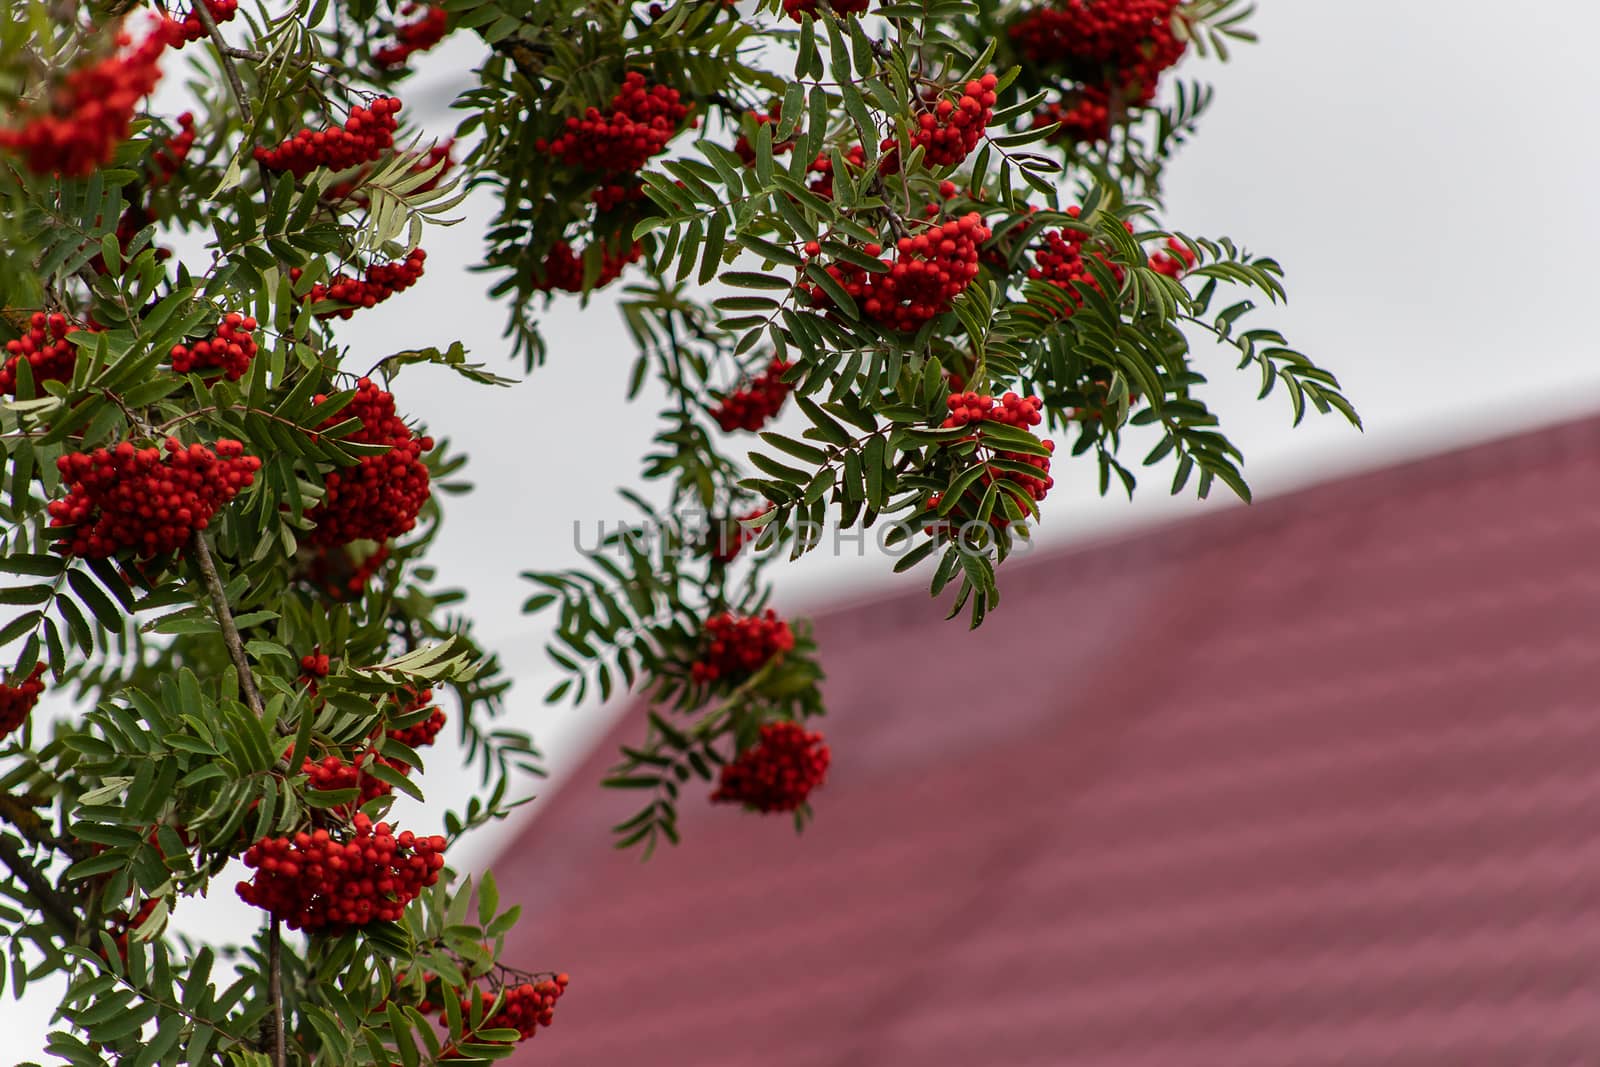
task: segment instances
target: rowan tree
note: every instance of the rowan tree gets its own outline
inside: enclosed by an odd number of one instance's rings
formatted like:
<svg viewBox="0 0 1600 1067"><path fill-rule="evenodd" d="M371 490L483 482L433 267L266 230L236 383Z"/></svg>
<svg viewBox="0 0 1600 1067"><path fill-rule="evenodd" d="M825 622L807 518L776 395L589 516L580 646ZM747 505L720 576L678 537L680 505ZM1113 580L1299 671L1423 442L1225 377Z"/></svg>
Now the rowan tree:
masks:
<svg viewBox="0 0 1600 1067"><path fill-rule="evenodd" d="M5 589L0 589L0 858L11 992L51 973L69 979L49 1052L71 1063L406 1064L500 1059L553 1020L567 977L500 954L518 909L502 907L492 876L458 877L449 845L518 805L517 776L539 765L502 671L425 559L442 517L434 488L459 488L462 464L404 372L425 363L501 388L500 362L521 363L530 410L540 407L538 365L564 356L539 330L544 308L610 287L638 350L627 382L595 382L595 411L655 380L670 400L630 501L640 516L568 571L530 570L528 608L553 620L554 702L637 695L651 703L648 740L622 752L610 786L641 791L642 810L617 828L620 847L675 841L683 796L804 821L832 757L816 723L826 650L768 606L770 569L813 549L822 523L875 529L896 571L917 570L974 627L999 605L1006 558L1047 519L1053 463L1096 463L1102 491L1133 491L1140 466L1205 496L1217 482L1248 498L1239 455L1204 402L1196 342L1219 341L1292 408L1356 417L1334 379L1252 316L1285 295L1277 262L1170 226L1162 215L1162 172L1214 97L1174 68L1251 38L1238 0L907 0L687 0L524 3L510 0L17 1L0 27L0 299ZM506 351L476 363L406 291L427 269L426 242L473 186L498 198L481 259L486 291L507 309ZM457 730L485 788L434 837L388 819L396 792L423 798L423 752L445 728ZM405 103L411 75L447 35L477 49L456 130L418 130ZM234 891L262 916L241 945L199 945L167 929L187 898ZM445 334L404 352L353 351L340 337L348 318L402 315ZM188 74L181 112L151 102L158 82ZM1121 448L1130 425L1156 435L1152 452L1130 462ZM973 684L1013 668L974 663ZM798 431L766 429L784 411Z"/></svg>

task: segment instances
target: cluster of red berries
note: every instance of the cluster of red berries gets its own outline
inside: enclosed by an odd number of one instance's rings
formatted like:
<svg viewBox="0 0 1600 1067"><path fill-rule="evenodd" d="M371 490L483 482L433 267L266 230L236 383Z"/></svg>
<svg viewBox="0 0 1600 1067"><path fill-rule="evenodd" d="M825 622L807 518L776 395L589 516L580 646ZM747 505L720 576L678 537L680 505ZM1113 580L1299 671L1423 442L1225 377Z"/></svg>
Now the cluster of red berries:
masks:
<svg viewBox="0 0 1600 1067"><path fill-rule="evenodd" d="M166 456L157 448L138 449L127 441L113 448L60 456L57 468L70 489L66 498L49 503L50 526L75 528L55 547L69 556L89 558L106 557L127 549L147 558L179 550L196 530L206 529L213 514L252 482L262 461L244 453L240 441L219 439L215 451L197 443L186 447L170 436L165 443Z"/></svg>
<svg viewBox="0 0 1600 1067"><path fill-rule="evenodd" d="M385 542L358 560L352 557L350 547L301 544L303 567L297 576L311 586L315 591L331 600L342 602L358 599L389 557L391 549Z"/></svg>
<svg viewBox="0 0 1600 1067"><path fill-rule="evenodd" d="M918 126L910 136L911 146L923 146L925 161L934 166L956 165L964 161L977 145L992 117L998 79L992 74L985 74L982 78L967 82L957 103L943 97L917 115ZM886 155L884 171L892 174L898 167L896 142L892 138L884 142L883 148L896 150Z"/></svg>
<svg viewBox="0 0 1600 1067"><path fill-rule="evenodd" d="M415 160L409 170L411 174L423 174L438 166L437 170L412 190L418 193L436 189L455 164L452 154L454 137L430 145L425 156L408 153ZM331 200L349 200L356 205L364 207L368 205L368 197L359 190L371 173L371 167L362 166L352 175L329 187L325 195Z"/></svg>
<svg viewBox="0 0 1600 1067"><path fill-rule="evenodd" d="M405 773L409 769L406 765L369 752L362 752L349 761L338 755L330 755L315 761L308 757L302 761L301 770L308 776L311 789L321 791L333 791L349 789L359 790L356 806L363 805L375 798L388 795L393 791L390 784L366 772L364 768L372 763L388 766Z"/></svg>
<svg viewBox="0 0 1600 1067"><path fill-rule="evenodd" d="M806 172L818 175L809 184L808 188L814 193L828 199L833 199L835 174L832 156L826 152L821 152L809 166ZM863 171L866 167L865 149L861 144L851 145L844 155L847 166Z"/></svg>
<svg viewBox="0 0 1600 1067"><path fill-rule="evenodd" d="M547 152L569 166L605 174L624 174L639 171L650 157L660 153L679 131L689 111L676 90L660 85L650 85L640 72L629 72L605 114L590 106L582 118L568 117L563 133L553 141L538 140L535 145L536 151Z"/></svg>
<svg viewBox="0 0 1600 1067"><path fill-rule="evenodd" d="M403 64L414 53L429 50L439 43L449 30L449 16L444 8L435 4L424 5L409 1L401 9L401 14L408 17L421 14L414 21L395 25L396 44L383 46L374 52L374 60L382 66L397 66Z"/></svg>
<svg viewBox="0 0 1600 1067"><path fill-rule="evenodd" d="M421 837L407 831L394 835L388 823L373 824L367 815L357 812L345 840L338 840L325 830L262 838L245 850L244 863L255 872L251 880L238 882L237 891L242 900L281 919L292 929L335 932L376 922L398 921L406 905L425 888L436 883L444 863L445 838L439 836Z"/></svg>
<svg viewBox="0 0 1600 1067"><path fill-rule="evenodd" d="M1166 243L1167 251L1158 251L1149 258L1148 264L1151 269L1174 279L1181 279L1188 269L1193 268L1197 262L1197 255L1183 242L1174 237L1168 239Z"/></svg>
<svg viewBox="0 0 1600 1067"><path fill-rule="evenodd" d="M820 732L807 731L798 723L785 721L762 725L758 742L721 767L719 784L711 796L712 803L734 803L764 813L791 812L805 804L810 794L824 783L831 758L830 750Z"/></svg>
<svg viewBox="0 0 1600 1067"><path fill-rule="evenodd" d="M358 419L362 426L347 438L354 443L390 445L386 453L363 456L356 465L331 471L326 478L324 499L307 514L316 525L310 536L311 543L329 548L359 540L383 541L410 531L430 494L428 469L420 457L435 444L430 436L418 436L397 416L393 395L377 387L370 379L360 378L351 404L318 426L322 430L350 418Z"/></svg>
<svg viewBox="0 0 1600 1067"><path fill-rule="evenodd" d="M409 727L387 729L387 736L414 749L432 745L447 721L446 715L442 708L433 707L428 717ZM405 692L406 699L395 714L399 717L408 716L426 709L433 699L433 692L431 688L415 690L408 686Z"/></svg>
<svg viewBox="0 0 1600 1067"><path fill-rule="evenodd" d="M534 1037L538 1028L552 1026L556 1003L566 990L570 980L566 974L558 974L531 984L526 982L504 989L500 1007L490 1012L497 996L489 991L477 991L482 1019L477 1031L496 1029L512 1029L517 1031L519 1041ZM425 1013L440 1010L440 1023L448 1026L448 1013L426 999L418 1007ZM461 998L460 1005L462 1019L470 1018L472 1003L470 998ZM451 1047L440 1059L462 1059L464 1054Z"/></svg>
<svg viewBox="0 0 1600 1067"><path fill-rule="evenodd" d="M159 903L158 898L149 898L132 914L125 911L113 911L107 917L111 926L113 941L123 962L127 962L130 935L145 923L155 911ZM103 960L108 958L103 948L97 947L96 952Z"/></svg>
<svg viewBox="0 0 1600 1067"><path fill-rule="evenodd" d="M893 261L881 260L890 269L884 273L870 273L852 263L831 265L825 269L858 304L868 319L894 330L914 332L926 322L950 309L952 300L967 288L979 270L979 246L991 236L980 215L975 212L930 228L915 237L902 237L897 244L898 255ZM800 287L816 306L831 304L831 299L819 285L802 282ZM876 257L883 250L876 245L867 245L863 251ZM808 254L815 255L821 248L814 242L807 245Z"/></svg>
<svg viewBox="0 0 1600 1067"><path fill-rule="evenodd" d="M763 528L746 527L743 523L760 517L770 509L770 505L764 504L741 516L728 518L715 524L709 535L707 544L710 557L715 562L725 565L731 562L749 542L761 536Z"/></svg>
<svg viewBox="0 0 1600 1067"><path fill-rule="evenodd" d="M802 13L817 17L819 10L818 0L783 0L783 11L792 19L799 22ZM864 13L869 8L870 0L834 0L828 5L836 15L848 15Z"/></svg>
<svg viewBox="0 0 1600 1067"><path fill-rule="evenodd" d="M124 55L113 55L71 72L53 98L50 113L29 118L19 129L0 129L0 148L21 155L28 168L36 174L54 174L66 177L83 177L111 161L117 144L126 138L139 101L151 92L161 77L158 62L167 45L173 42L173 22L163 19L158 28ZM131 37L120 33L115 40L119 48L129 45Z"/></svg>
<svg viewBox="0 0 1600 1067"><path fill-rule="evenodd" d="M1029 279L1045 282L1061 290L1069 299L1069 304L1060 313L1069 317L1083 302L1082 286L1101 292L1102 286L1089 267L1090 257L1098 261L1120 283L1125 275L1124 269L1099 250L1084 251L1090 236L1080 230L1046 230L1039 236L1043 246L1034 251L1034 265L1027 270ZM1073 218L1080 217L1081 209L1075 205L1068 208L1066 213Z"/></svg>
<svg viewBox="0 0 1600 1067"><path fill-rule="evenodd" d="M724 397L711 412L712 417L724 432L742 430L755 432L780 411L786 398L793 391L793 384L784 380L784 375L793 365L788 361L775 357L763 371Z"/></svg>
<svg viewBox="0 0 1600 1067"><path fill-rule="evenodd" d="M987 421L1026 429L1042 423L1041 402L1038 397L1022 397L1010 391L997 401L990 395L969 391L949 395L946 404L950 414L941 422L941 428L954 428Z"/></svg>
<svg viewBox="0 0 1600 1067"><path fill-rule="evenodd" d="M141 199L130 200L118 220L115 235L119 248L124 257L138 233L155 220L149 209ZM108 269L101 253L96 253L89 263L90 268L99 274L105 274ZM155 259L159 262L171 258L172 250L151 245L154 251ZM138 197L138 186L130 186L124 191ZM92 323L89 329L94 330Z"/></svg>
<svg viewBox="0 0 1600 1067"><path fill-rule="evenodd" d="M45 688L42 677L46 670L44 663L38 663L28 677L19 682L14 680L0 685L0 740L22 727Z"/></svg>
<svg viewBox="0 0 1600 1067"><path fill-rule="evenodd" d="M252 334L258 324L253 317L230 312L221 322L212 338L200 341L191 346L177 345L172 348L170 355L172 370L180 374L217 369L222 370L229 381L237 381L245 374L258 351L258 346Z"/></svg>
<svg viewBox="0 0 1600 1067"><path fill-rule="evenodd" d="M339 317L348 320L357 308L369 308L414 285L424 273L426 252L419 247L409 252L405 259L370 265L359 280L341 272L326 283L315 283L302 299L307 303L330 301L348 305L335 310L318 313L319 318ZM298 281L304 271L293 267L290 271L291 281Z"/></svg>
<svg viewBox="0 0 1600 1067"><path fill-rule="evenodd" d="M178 117L178 132L163 141L162 145L153 153L151 161L154 166L150 183L152 187L159 187L170 181L184 163L196 139L194 114L186 111Z"/></svg>
<svg viewBox="0 0 1600 1067"><path fill-rule="evenodd" d="M643 183L635 179L609 183L595 188L590 197L595 204L598 214L604 215L615 211L628 203L645 200Z"/></svg>
<svg viewBox="0 0 1600 1067"><path fill-rule="evenodd" d="M759 616L737 616L730 613L722 613L707 619L703 631L704 649L700 658L691 665L691 674L696 682L737 681L754 674L775 658L793 649L795 641L790 625L769 609Z"/></svg>
<svg viewBox="0 0 1600 1067"><path fill-rule="evenodd" d="M1062 68L1075 80L1100 86L1116 86L1136 92L1141 101L1151 99L1159 75L1177 62L1186 50L1186 43L1174 32L1173 19L1181 0L1055 0L1054 4L1029 11L1009 28L1008 34L1025 59L1040 66Z"/></svg>
<svg viewBox="0 0 1600 1067"><path fill-rule="evenodd" d="M997 400L989 395L968 391L949 395L947 399L948 414L940 425L945 428L976 426L988 422L1030 430L1042 422L1041 401L1036 397L1022 397L1012 391ZM1050 457L996 449L995 457L1036 468L1039 475L1026 475L1008 470L988 469L968 493L980 499L984 488L998 478L1018 485L1036 502L1042 502L1054 484L1050 471ZM990 520L996 526L1008 526L1010 519L997 508ZM1054 442L1045 440L1042 447L1053 452ZM939 499L936 495L930 503L930 510L938 507ZM958 519L962 513L959 505L955 510Z"/></svg>
<svg viewBox="0 0 1600 1067"><path fill-rule="evenodd" d="M17 391L17 367L20 362L27 361L36 387L47 381L70 381L76 363L76 346L67 339L78 327L69 323L64 315L36 312L30 318L28 331L21 337L5 343L7 358L0 368L0 393L15 396Z"/></svg>
<svg viewBox="0 0 1600 1067"><path fill-rule="evenodd" d="M561 291L576 293L584 291L584 270L583 255L564 240L557 240L548 252L533 283L533 289L544 292ZM617 252L608 246L603 246L600 270L591 288L598 289L615 280L625 267L641 258L644 250L639 242L632 242L625 251Z"/></svg>
<svg viewBox="0 0 1600 1067"><path fill-rule="evenodd" d="M239 5L238 0L191 0L191 9L181 20L173 20L171 31L174 47L181 48L186 44L206 37L209 32L194 7L203 2L214 22L220 25L231 20L236 16Z"/></svg>
<svg viewBox="0 0 1600 1067"><path fill-rule="evenodd" d="M307 686L311 695L316 696L318 682L327 677L330 669L330 657L326 654L318 651L302 657L300 663L301 672L300 681Z"/></svg>
<svg viewBox="0 0 1600 1067"><path fill-rule="evenodd" d="M748 166L755 162L754 148L745 134L741 133L735 143L734 150L743 163ZM775 102L766 113L751 111L748 115L758 127L778 122L781 118L781 109ZM792 139L773 143L772 150L774 156L785 154L794 148L795 141Z"/></svg>
<svg viewBox="0 0 1600 1067"><path fill-rule="evenodd" d="M1031 10L1009 28L1009 36L1024 58L1039 66L1061 70L1072 84L1065 99L1044 121L1062 121L1062 133L1097 140L1109 134L1112 95L1124 106L1143 106L1155 98L1160 75L1182 57L1187 43L1174 32L1173 19L1181 0L1056 0L1053 4Z"/></svg>
<svg viewBox="0 0 1600 1067"><path fill-rule="evenodd" d="M337 171L375 160L392 147L397 123L395 116L402 108L401 100L391 97L382 97L373 101L370 107L354 106L344 125L320 130L303 129L273 148L255 147L253 154L255 159L271 170L291 172L298 179L320 166Z"/></svg>
<svg viewBox="0 0 1600 1067"><path fill-rule="evenodd" d="M1091 142L1104 140L1109 137L1112 125L1109 93L1102 89L1090 86L1066 91L1062 100L1045 105L1033 118L1032 125L1035 129L1056 124L1059 128L1050 139L1077 142Z"/></svg>

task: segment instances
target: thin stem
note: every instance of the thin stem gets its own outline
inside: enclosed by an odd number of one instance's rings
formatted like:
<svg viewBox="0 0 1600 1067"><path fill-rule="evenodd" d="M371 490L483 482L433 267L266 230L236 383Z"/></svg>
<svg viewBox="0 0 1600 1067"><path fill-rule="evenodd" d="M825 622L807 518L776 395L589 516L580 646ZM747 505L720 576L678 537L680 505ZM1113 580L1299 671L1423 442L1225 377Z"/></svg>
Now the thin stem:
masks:
<svg viewBox="0 0 1600 1067"><path fill-rule="evenodd" d="M233 58L233 51L226 43L217 24L205 3L197 2L192 7L207 31L218 53L221 67L246 125L254 125L253 112Z"/></svg>
<svg viewBox="0 0 1600 1067"><path fill-rule="evenodd" d="M273 1067L287 1067L285 1040L281 969L281 931L280 920L274 915L269 928L269 955L268 994L273 1016Z"/></svg>
<svg viewBox="0 0 1600 1067"><path fill-rule="evenodd" d="M264 715L264 705L256 685L240 634L228 603L225 589L218 574L204 531L196 529L192 537L190 547L191 554L207 589L215 615L230 657L239 675L239 684L247 704L257 716ZM204 10L204 4L199 4L197 10Z"/></svg>
<svg viewBox="0 0 1600 1067"><path fill-rule="evenodd" d="M207 31L218 54L219 62L246 127L254 127L254 115L233 57L233 50L226 42L206 3L196 0L192 9L198 16ZM265 164L257 159L257 168L262 182L263 194L270 199L271 189L271 176Z"/></svg>

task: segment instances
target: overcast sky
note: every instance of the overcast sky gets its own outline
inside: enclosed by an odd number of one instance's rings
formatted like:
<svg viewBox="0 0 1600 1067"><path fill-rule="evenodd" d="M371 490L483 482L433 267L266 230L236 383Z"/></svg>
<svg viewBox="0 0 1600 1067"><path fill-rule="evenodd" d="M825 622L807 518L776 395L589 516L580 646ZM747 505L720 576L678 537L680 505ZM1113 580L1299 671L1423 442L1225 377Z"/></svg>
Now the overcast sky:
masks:
<svg viewBox="0 0 1600 1067"><path fill-rule="evenodd" d="M1228 236L1285 264L1292 302L1258 315L1339 376L1367 422L1364 435L1330 416L1293 430L1285 398L1254 402L1256 379L1219 351L1199 356L1226 429L1243 448L1258 497L1354 470L1600 409L1600 350L1588 319L1600 228L1599 67L1589 53L1600 30L1600 8L1575 0L1512 5L1489 0L1264 0L1254 23L1264 43L1240 51L1228 67L1189 59L1180 73L1210 79L1220 91L1213 110L1169 174L1167 223L1190 234ZM597 425L586 414L622 397L632 346L603 298L581 311L575 298L562 301L546 319L551 362L513 390L489 390L429 370L405 372L395 388L400 408L471 454L478 494L447 499L447 523L435 559L444 581L467 588L482 635L520 678L508 716L535 729L557 772L571 765L609 718L602 709L544 711L543 629L517 613L526 591L516 572L576 563L572 523L623 518L614 487L631 483L654 425L652 405L624 408ZM417 288L340 328L364 367L393 350L460 339L493 370L516 374L500 334L504 313L484 298L485 278L465 271L478 257L487 201L477 198L461 226L428 239L428 271ZM1058 462L1041 534L1051 545L1104 536L1202 507L1167 499L1158 473L1133 501L1097 498L1093 466ZM896 582L884 560L820 554L779 574L780 599L791 610L864 595ZM471 41L462 36L423 62L415 87L404 95L413 117L449 132L448 98L475 60ZM0 1062L40 1055L51 1000L29 998L40 1011L1 1007ZM199 935L229 936L254 915L234 899L225 876L219 901L183 902L177 921ZM451 755L440 750L426 781L431 796L459 804L472 783L447 769ZM458 867L492 855L495 840L481 839L453 856ZM425 833L431 817L418 812L408 822Z"/></svg>

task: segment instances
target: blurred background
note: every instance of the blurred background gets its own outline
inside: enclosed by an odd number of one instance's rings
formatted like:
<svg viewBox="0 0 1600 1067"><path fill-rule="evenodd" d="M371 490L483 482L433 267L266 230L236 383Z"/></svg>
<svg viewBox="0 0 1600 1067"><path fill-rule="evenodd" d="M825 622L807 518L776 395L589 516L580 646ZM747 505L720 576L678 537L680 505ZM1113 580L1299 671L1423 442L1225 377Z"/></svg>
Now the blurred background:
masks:
<svg viewBox="0 0 1600 1067"><path fill-rule="evenodd" d="M1207 397L1246 456L1246 472L1260 501L1328 479L1600 410L1600 352L1586 314L1600 229L1600 135L1600 68L1588 53L1600 29L1600 9L1571 0L1510 7L1492 0L1282 0L1262 5L1253 24L1263 40L1224 65L1189 57L1177 75L1214 82L1218 100L1168 174L1165 224L1191 234L1228 237L1284 263L1291 303L1257 315L1338 376L1367 423L1364 434L1329 416L1293 429L1286 397L1254 400L1258 380L1219 350L1199 360L1212 382ZM595 525L628 517L614 487L632 484L655 423L652 397L620 407L633 349L605 295L559 300L545 318L550 361L513 389L489 390L428 369L408 369L394 387L400 409L472 457L466 473L478 492L446 500L447 518L434 560L444 583L465 587L482 642L499 652L518 682L506 714L534 731L552 770L520 817L530 821L615 720L615 708L545 708L544 621L524 619L519 569L553 569L576 561L575 523L591 545ZM484 297L489 278L473 272L491 199L477 195L463 204L461 225L428 239L428 274L380 315L355 316L341 332L362 367L395 350L459 340L494 372L517 374L501 334L504 312ZM1098 497L1094 466L1059 461L1039 536L1047 548L1125 536L1180 517L1238 507L1220 495L1206 503L1164 495L1170 472L1155 471L1132 500ZM869 546L821 552L777 573L780 606L792 614L924 587L921 574L896 578ZM455 125L448 106L477 60L472 42L463 34L423 60L403 95L412 120L443 136ZM223 877L212 900L188 902L174 914L177 930L225 938L253 919ZM0 1058L8 1062L40 1056L51 998L29 996L26 1007L5 1004ZM460 806L476 782L453 771L448 728L431 756L426 783L433 804ZM486 830L452 855L458 868L483 864L526 826L517 823ZM690 837L671 863L712 862ZM798 847L783 824L762 826L776 848ZM157 101L161 111L181 110L181 85L171 84ZM518 866L520 893L540 877L536 858ZM408 810L406 824L431 833L439 816ZM565 959L539 958L523 965L579 970ZM581 1035L570 1034L563 1055L582 1054ZM542 917L531 909L523 923L536 935ZM925 602L926 622L943 614ZM605 827L589 826L604 848Z"/></svg>

